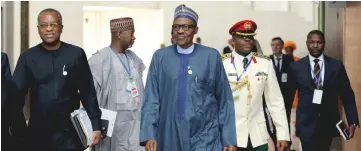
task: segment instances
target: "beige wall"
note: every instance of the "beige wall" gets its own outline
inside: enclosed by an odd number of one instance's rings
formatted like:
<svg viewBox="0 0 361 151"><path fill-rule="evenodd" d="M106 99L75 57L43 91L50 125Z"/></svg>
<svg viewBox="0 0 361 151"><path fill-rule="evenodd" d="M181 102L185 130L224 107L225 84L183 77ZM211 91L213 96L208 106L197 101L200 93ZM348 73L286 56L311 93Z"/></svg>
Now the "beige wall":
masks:
<svg viewBox="0 0 361 151"><path fill-rule="evenodd" d="M361 16L360 18L361 12L361 2L355 2L348 2L344 11L344 57L344 61L349 78L350 78L351 84L356 96L356 101L358 112L359 117L361 117L361 77L360 79L361 71L360 61L361 55ZM361 130L357 129L354 139L345 142L344 147L344 151L361 151Z"/></svg>
<svg viewBox="0 0 361 151"><path fill-rule="evenodd" d="M347 2L346 8L329 8L326 2L325 21L325 34L327 43L326 44L325 54L339 60L343 60L353 89L355 93L356 99L356 104L359 112L359 117L361 117L361 80L359 77L361 74L360 57L361 59L361 28L361 20L360 16L361 12L361 2ZM354 138L348 141L343 141L343 139L339 138L334 139L332 147L338 151L361 151L361 144L355 142L361 142L361 130L357 128L356 133ZM346 120L345 116L343 111L341 111L343 119Z"/></svg>
<svg viewBox="0 0 361 151"><path fill-rule="evenodd" d="M326 55L336 59L339 60L343 60L343 35L344 15L343 17L344 12L344 8L329 8L328 5L329 2L326 2L325 17L325 37L326 41L325 52ZM341 137L336 137L338 138L334 138L332 144L331 143L331 148L337 151L342 151L342 146L343 146ZM340 114L340 115L343 114L343 108L340 100L339 104ZM338 35L340 36L335 36Z"/></svg>
<svg viewBox="0 0 361 151"><path fill-rule="evenodd" d="M2 1L1 4L3 10L2 19L3 22L1 27L2 29L3 34L1 46L1 51L7 53L8 57L9 57L9 61L12 73L14 69L21 51L21 36L20 34L21 30L20 26L21 20L20 21L21 15L21 2L19 1Z"/></svg>
<svg viewBox="0 0 361 151"><path fill-rule="evenodd" d="M158 9L163 10L164 23L150 22L153 24L162 24L164 27L163 37L162 41L166 44L170 44L170 38L171 26L174 15L174 10L176 6L183 3L195 10L199 15L199 31L197 36L201 37L204 44L215 48L221 50L227 45L227 41L230 37L228 31L231 26L239 20L250 19L254 20L260 26L257 30L258 35L256 37L259 41L265 54L271 54L270 41L274 36L279 36L287 40L294 40L298 45L297 51L295 51L295 55L304 57L307 53L305 42L306 36L309 31L317 28L316 21L312 20L313 16L308 13L303 12L304 16L300 15L292 11L298 8L301 10L310 10L307 12L316 12L312 10L313 3L308 3L298 2L291 5L292 10L285 11L284 8L277 8L278 4L282 4L285 2L269 3L265 3L268 5L263 5L260 1L249 6L240 1L223 2L200 2L192 1L176 2L172 1L152 2L110 2L74 1L65 2L57 1L31 1L29 8L29 39L30 37L29 45L33 46L41 42L36 29L37 22L36 17L41 10L49 7L57 9L62 13L63 17L64 30L62 36L62 40L80 46L84 46L83 39L83 6L102 6L125 7L137 8ZM274 8L274 10L265 10L265 8ZM294 7L297 3L299 7ZM255 6L255 11L251 6Z"/></svg>
<svg viewBox="0 0 361 151"><path fill-rule="evenodd" d="M295 12L291 12L296 10L294 5L289 6L292 10L284 11L287 10L282 2L261 2L251 3L252 6L245 5L243 1L229 1L225 2L221 1L214 1L210 2L200 1L192 1L182 2L168 1L166 2L161 2L160 6L164 11L164 40L166 44L170 44L170 38L171 26L174 15L173 13L176 6L183 3L196 11L199 16L199 30L198 34L202 39L202 43L210 46L222 51L227 44L227 40L232 37L228 33L229 28L238 21L246 19L254 20L258 25L257 34L255 37L259 42L262 48L263 53L267 55L272 53L270 43L271 39L277 36L281 37L285 40L292 40L296 42L297 46L297 50L295 51L295 55L301 57L305 56L308 52L305 44L307 33L312 30L318 28L316 23L302 17ZM307 10L312 13L312 9L308 4L302 5L303 2L295 2L298 4L300 10Z"/></svg>
<svg viewBox="0 0 361 151"><path fill-rule="evenodd" d="M164 31L162 35L164 43L169 44L170 38L170 29L174 13L174 8L179 4L184 3L197 11L200 16L199 22L200 28L198 36L202 37L203 43L220 50L227 45L227 39L229 38L228 29L237 21L245 19L252 19L256 21L259 26L257 38L260 42L265 54L271 54L270 43L270 39L276 36L280 36L285 39L293 40L298 44L298 48L294 55L301 56L305 56L307 52L305 41L306 34L311 30L317 28L317 18L315 9L317 5L311 5L318 2L274 2L270 3L266 2L237 1L227 2L191 2L187 1L181 2L150 2L122 1L116 2L96 1L44 1L40 2L32 1L29 4L29 47L33 46L42 41L38 35L36 25L38 13L43 9L48 8L54 8L59 10L63 14L64 27L64 31L62 35L62 40L76 45L83 46L83 6L106 6L136 8L160 9L164 12L163 16L164 22L159 24L164 25ZM2 25L3 36L2 47L2 51L8 53L12 70L13 70L21 51L20 44L21 40L20 29L20 15L21 9L19 1L2 1L3 11L3 21L7 23Z"/></svg>
<svg viewBox="0 0 361 151"><path fill-rule="evenodd" d="M343 60L343 36L344 14L344 8L326 8L325 11L325 33L326 41L325 54L331 57L335 58L339 60ZM326 3L326 7L328 7L327 2Z"/></svg>

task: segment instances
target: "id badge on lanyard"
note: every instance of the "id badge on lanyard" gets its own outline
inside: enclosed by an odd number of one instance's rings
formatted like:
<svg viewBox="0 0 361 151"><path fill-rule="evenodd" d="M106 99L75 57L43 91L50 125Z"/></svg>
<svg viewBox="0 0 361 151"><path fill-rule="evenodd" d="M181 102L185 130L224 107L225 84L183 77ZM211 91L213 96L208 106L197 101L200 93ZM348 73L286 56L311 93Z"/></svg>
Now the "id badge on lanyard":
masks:
<svg viewBox="0 0 361 151"><path fill-rule="evenodd" d="M127 67L126 65L121 59L114 49L110 46L110 47L116 55L126 71L130 78L129 77L128 82L126 90L133 98L139 96L139 93L135 83L134 79L131 74L130 64L128 58L126 54L125 54L127 61Z"/></svg>
<svg viewBox="0 0 361 151"><path fill-rule="evenodd" d="M317 89L317 87L314 91L313 100L312 102L315 104L321 104L322 100L323 90ZM316 79L317 85L318 86L322 84L323 86L322 77L321 79L322 75L322 72L324 65L323 63L320 69L320 74L319 78L316 78L316 76L313 71L311 71L313 78Z"/></svg>
<svg viewBox="0 0 361 151"><path fill-rule="evenodd" d="M138 91L135 83L133 78L130 78L128 81L127 87L126 91L131 94L131 95L133 98L139 96L139 92Z"/></svg>

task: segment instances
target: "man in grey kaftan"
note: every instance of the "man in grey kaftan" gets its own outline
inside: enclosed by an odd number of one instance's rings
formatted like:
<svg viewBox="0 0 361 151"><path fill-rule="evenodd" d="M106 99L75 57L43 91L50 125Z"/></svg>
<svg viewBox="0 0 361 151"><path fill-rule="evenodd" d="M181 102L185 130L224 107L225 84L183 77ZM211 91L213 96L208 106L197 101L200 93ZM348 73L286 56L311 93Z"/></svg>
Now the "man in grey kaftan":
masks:
<svg viewBox="0 0 361 151"><path fill-rule="evenodd" d="M117 113L116 121L112 137L105 137L98 146L94 147L96 151L142 151L145 149L139 145L140 113L140 109L142 104L144 87L142 79L142 74L145 69L145 66L140 58L135 53L128 49L133 44L135 39L134 35L134 26L128 27L126 26L133 25L132 20L128 18L119 18L111 21L112 38L112 42L111 46L103 48L92 56L89 60L90 67L93 75L95 87L100 107L118 112ZM134 83L133 87L137 89L137 95L134 95L133 91L128 91L129 85ZM118 26L119 21L121 23L127 22L128 24Z"/></svg>

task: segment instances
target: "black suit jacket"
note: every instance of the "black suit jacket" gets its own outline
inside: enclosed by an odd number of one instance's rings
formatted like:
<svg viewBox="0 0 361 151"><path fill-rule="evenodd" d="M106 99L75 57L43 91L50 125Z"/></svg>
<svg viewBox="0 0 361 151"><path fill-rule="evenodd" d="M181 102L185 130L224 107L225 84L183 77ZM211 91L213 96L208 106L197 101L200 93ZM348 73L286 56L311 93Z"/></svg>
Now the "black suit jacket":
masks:
<svg viewBox="0 0 361 151"><path fill-rule="evenodd" d="M298 106L296 116L297 121L296 126L296 135L300 137L300 139L306 140L311 138L317 130L320 134L324 134L328 136L337 136L339 133L335 126L340 119L338 107L338 102L339 96L342 100L342 103L344 107L349 124L355 124L359 125L359 122L357 110L355 102L355 96L350 84L345 68L342 62L324 55L324 65L325 71L323 81L323 92L321 104L316 104L312 103L314 91L316 87L312 80L310 60L308 56L307 56L292 64L289 78L293 79L292 88L293 93L298 88L299 96Z"/></svg>
<svg viewBox="0 0 361 151"><path fill-rule="evenodd" d="M8 151L12 150L13 151L22 150L22 148L26 133L26 124L24 121L24 116L22 111L15 109L14 94L14 87L11 74L9 62L8 58L6 54L2 52L1 55L1 113L1 127L2 131L1 136L2 137L1 141L2 145L1 150Z"/></svg>
<svg viewBox="0 0 361 151"><path fill-rule="evenodd" d="M11 74L8 58L6 54L2 52L1 55L1 107L2 115L1 119L2 123L2 137L5 138L3 137L9 138L10 136L9 128L10 124L10 121L8 121L12 118L9 118L10 114L8 113L11 111L9 107L11 107L10 105L11 101L9 97L11 91L9 91L11 80Z"/></svg>
<svg viewBox="0 0 361 151"><path fill-rule="evenodd" d="M290 64L294 62L292 58L286 55L282 54L282 60L281 71L276 71L276 66L274 58L274 57L272 54L270 57L274 65L275 72L277 77L278 83L280 87L281 93L282 93L285 105L285 107L287 114L288 122L290 122L290 117L292 106L292 105L294 98L294 92L290 90L291 86L290 81L282 82L282 74L287 74L287 78L290 70Z"/></svg>
<svg viewBox="0 0 361 151"><path fill-rule="evenodd" d="M226 46L223 50L223 54L231 53L232 52L229 46Z"/></svg>

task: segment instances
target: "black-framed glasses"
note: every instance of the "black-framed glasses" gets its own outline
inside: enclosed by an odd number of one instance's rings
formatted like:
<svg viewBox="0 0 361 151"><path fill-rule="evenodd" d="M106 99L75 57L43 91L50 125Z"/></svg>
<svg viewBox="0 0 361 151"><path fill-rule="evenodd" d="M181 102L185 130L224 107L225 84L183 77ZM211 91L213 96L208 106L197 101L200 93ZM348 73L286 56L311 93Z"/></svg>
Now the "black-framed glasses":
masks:
<svg viewBox="0 0 361 151"><path fill-rule="evenodd" d="M177 31L181 28L186 31L187 31L191 28L197 27L195 26L197 25L189 24L173 24L172 27L173 30Z"/></svg>
<svg viewBox="0 0 361 151"><path fill-rule="evenodd" d="M49 26L53 28L56 28L62 25L58 23L49 23L51 24L46 23L42 23L37 26L40 28L45 28L49 27Z"/></svg>

